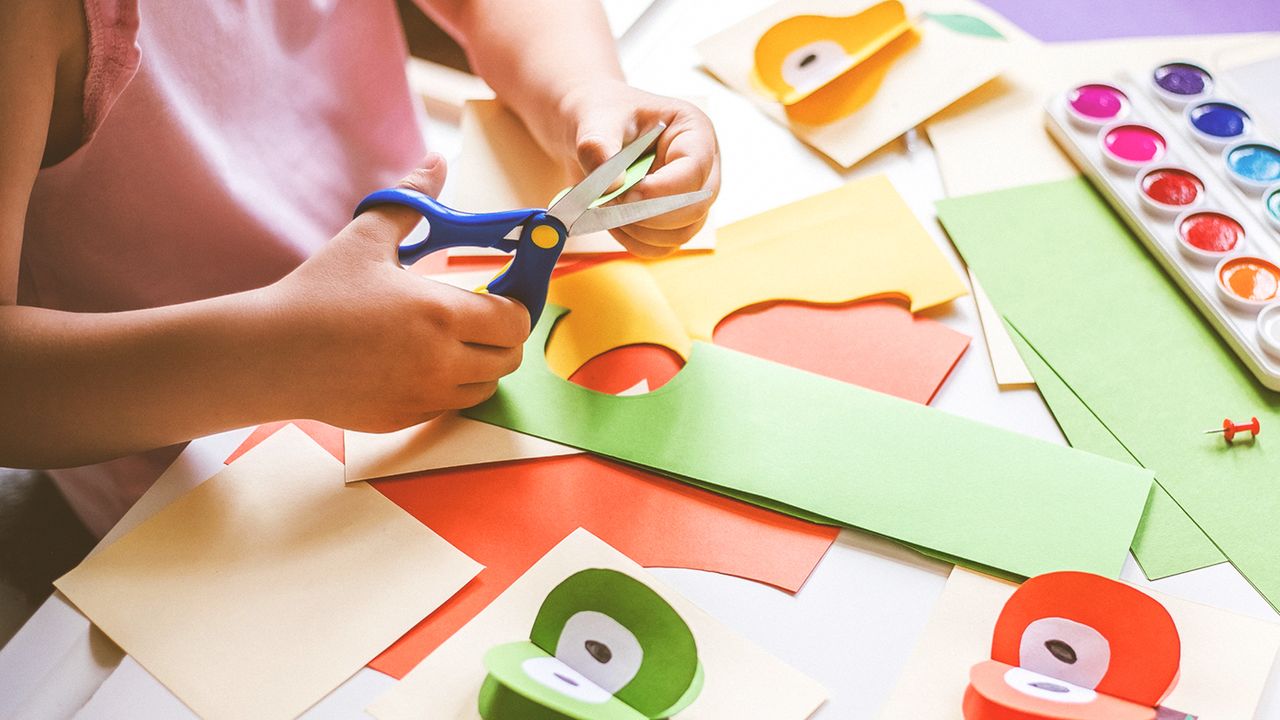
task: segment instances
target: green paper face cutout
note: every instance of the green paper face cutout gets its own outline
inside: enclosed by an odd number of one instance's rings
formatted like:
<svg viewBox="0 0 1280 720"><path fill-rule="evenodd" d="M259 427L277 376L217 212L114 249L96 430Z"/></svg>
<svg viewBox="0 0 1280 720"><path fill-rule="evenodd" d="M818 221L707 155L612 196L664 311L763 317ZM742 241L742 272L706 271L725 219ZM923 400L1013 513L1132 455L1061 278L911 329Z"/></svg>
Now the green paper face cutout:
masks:
<svg viewBox="0 0 1280 720"><path fill-rule="evenodd" d="M534 622L529 641L500 645L490 650L483 659L488 673L479 695L479 713L487 720L644 720L670 717L691 704L701 690L703 677L692 632L675 610L652 589L627 574L605 569L587 569L568 577L547 595Z"/></svg>
<svg viewBox="0 0 1280 720"><path fill-rule="evenodd" d="M637 184L648 174L656 160L656 154L651 152L641 156L624 171L623 180L620 186L604 194L590 204L592 208L601 206L619 197ZM548 204L548 208L559 201L572 188L566 187L558 192Z"/></svg>

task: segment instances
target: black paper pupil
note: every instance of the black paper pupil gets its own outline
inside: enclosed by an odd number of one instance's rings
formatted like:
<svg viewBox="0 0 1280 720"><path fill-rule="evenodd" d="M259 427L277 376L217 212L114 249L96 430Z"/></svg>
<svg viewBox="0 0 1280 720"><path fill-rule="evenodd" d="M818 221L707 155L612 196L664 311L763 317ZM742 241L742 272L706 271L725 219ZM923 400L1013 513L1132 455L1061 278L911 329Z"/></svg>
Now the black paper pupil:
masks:
<svg viewBox="0 0 1280 720"><path fill-rule="evenodd" d="M811 64L817 60L817 54L810 53L803 57L799 64L802 68L807 66Z"/></svg>
<svg viewBox="0 0 1280 720"><path fill-rule="evenodd" d="M1044 643L1046 648L1055 658L1064 663L1069 664L1074 664L1077 660L1077 655L1073 648L1067 643L1063 641L1055 639L1051 639Z"/></svg>
<svg viewBox="0 0 1280 720"><path fill-rule="evenodd" d="M1031 683L1031 686L1034 687L1051 692L1060 693L1068 693L1068 688L1054 683L1048 682L1040 681Z"/></svg>
<svg viewBox="0 0 1280 720"><path fill-rule="evenodd" d="M585 643L585 648L590 655L596 660L601 663L608 663L612 658L612 653L610 649L606 644L593 640L587 640Z"/></svg>

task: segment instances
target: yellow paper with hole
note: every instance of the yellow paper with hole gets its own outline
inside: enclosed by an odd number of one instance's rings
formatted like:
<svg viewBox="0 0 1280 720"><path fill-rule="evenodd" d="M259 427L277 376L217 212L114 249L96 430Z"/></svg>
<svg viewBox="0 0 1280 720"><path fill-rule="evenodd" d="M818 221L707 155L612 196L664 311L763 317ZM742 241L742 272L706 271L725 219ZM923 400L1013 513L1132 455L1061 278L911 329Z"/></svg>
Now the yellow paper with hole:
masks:
<svg viewBox="0 0 1280 720"><path fill-rule="evenodd" d="M547 348L548 365L560 376L567 377L593 357L616 347L642 343L662 345L687 358L694 340L710 341L718 323L736 310L766 302L782 300L834 304L874 297L892 296L907 299L913 312L944 303L967 293L962 280L885 176L872 176L719 229L715 254L681 256L650 262L631 260L610 262L554 279L547 302L573 310L555 328Z"/></svg>

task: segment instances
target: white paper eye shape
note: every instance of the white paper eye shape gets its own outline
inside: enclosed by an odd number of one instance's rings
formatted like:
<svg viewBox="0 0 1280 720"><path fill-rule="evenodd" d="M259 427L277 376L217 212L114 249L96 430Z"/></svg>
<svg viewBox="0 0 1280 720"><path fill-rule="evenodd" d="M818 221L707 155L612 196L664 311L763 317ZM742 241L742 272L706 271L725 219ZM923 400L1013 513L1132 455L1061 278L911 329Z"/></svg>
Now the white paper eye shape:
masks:
<svg viewBox="0 0 1280 720"><path fill-rule="evenodd" d="M848 69L850 56L843 46L832 40L816 40L792 51L784 58L781 69L782 79L799 93L806 93L825 84L841 73Z"/></svg>
<svg viewBox="0 0 1280 720"><path fill-rule="evenodd" d="M1051 617L1039 619L1029 624L1022 636L1019 651L1019 664L1021 668L1087 689L1096 688L1108 670L1110 659L1110 646L1106 638L1093 627L1064 618Z"/></svg>
<svg viewBox="0 0 1280 720"><path fill-rule="evenodd" d="M636 676L643 662L643 649L634 634L612 617L596 611L579 611L566 621L556 645L555 657L610 693L616 693L627 685Z"/></svg>
<svg viewBox="0 0 1280 720"><path fill-rule="evenodd" d="M555 657L544 656L527 659L521 664L521 668L528 677L561 694L589 704L602 704L611 699L613 695Z"/></svg>
<svg viewBox="0 0 1280 720"><path fill-rule="evenodd" d="M1005 682L1014 689L1024 694L1051 701L1069 704L1082 704L1092 702L1097 696L1096 691L1069 683L1056 678L1039 674L1021 667L1012 667L1004 675Z"/></svg>

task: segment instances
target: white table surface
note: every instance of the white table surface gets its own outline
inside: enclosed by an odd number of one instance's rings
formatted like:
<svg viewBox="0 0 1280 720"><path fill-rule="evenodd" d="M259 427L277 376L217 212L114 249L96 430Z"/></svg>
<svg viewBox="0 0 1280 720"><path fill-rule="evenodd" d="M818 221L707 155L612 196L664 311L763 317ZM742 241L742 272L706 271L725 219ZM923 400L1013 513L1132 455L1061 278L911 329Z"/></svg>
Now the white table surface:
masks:
<svg viewBox="0 0 1280 720"><path fill-rule="evenodd" d="M654 572L731 627L825 685L831 698L814 718L871 718L890 692L942 590L951 567L865 533L845 530L796 596L745 580L701 571L657 568ZM933 202L944 196L931 151L924 139L903 138L847 172L839 170L699 69L693 46L700 39L771 2L752 0L731 3L658 0L620 40L620 51L632 83L659 93L705 98L719 134L723 160L723 191L715 212L719 225L835 187L854 176L886 172L958 269L962 264L934 219ZM125 657L56 592L0 653L0 718L190 718L191 712L132 659ZM1036 390L999 390L994 381L973 300L967 296L926 314L974 339L934 402L935 408L1058 443L1066 442ZM1155 582L1146 581L1130 556L1122 577L1175 595L1256 617L1277 620L1277 615L1231 566L1224 564ZM248 431L240 430L192 442L163 481L151 489L112 534L132 526L214 473ZM396 681L365 668L315 706L306 717L366 717L361 708ZM1280 673L1274 668L1257 718L1280 718ZM436 122L430 133L433 147L451 156L457 154L458 129Z"/></svg>

